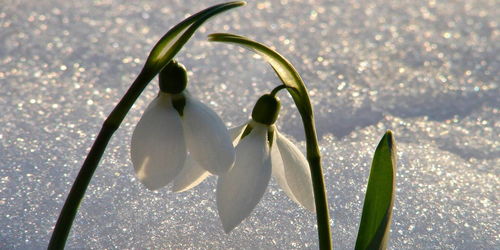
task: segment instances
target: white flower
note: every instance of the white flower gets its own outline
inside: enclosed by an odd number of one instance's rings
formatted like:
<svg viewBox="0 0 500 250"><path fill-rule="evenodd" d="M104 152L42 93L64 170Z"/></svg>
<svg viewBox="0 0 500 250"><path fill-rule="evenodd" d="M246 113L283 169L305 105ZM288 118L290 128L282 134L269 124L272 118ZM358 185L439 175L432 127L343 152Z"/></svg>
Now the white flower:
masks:
<svg viewBox="0 0 500 250"><path fill-rule="evenodd" d="M308 163L305 157L295 145L278 131L274 125L268 125L252 121L247 124L251 129L250 133L242 138L242 134L248 129L246 124L231 131L236 147L236 157L234 166L225 174L219 176L217 188L217 204L219 215L226 233L228 233L248 217L261 199L268 185L272 173L281 187L292 200L311 211L315 211L311 177Z"/></svg>
<svg viewBox="0 0 500 250"><path fill-rule="evenodd" d="M248 217L261 199L267 187L272 174L286 194L294 201L311 211L315 211L312 183L308 162L304 156L297 147L277 130L274 124L277 118L280 106L278 99L271 95L263 95L255 106L252 114L253 120L241 126L229 130L235 146L236 156L234 166L226 173L219 176L217 187L217 204L219 215L226 233L228 233ZM195 186L207 177L207 172L192 161L174 181L173 191L185 191Z"/></svg>
<svg viewBox="0 0 500 250"><path fill-rule="evenodd" d="M214 111L192 97L182 88L178 89L181 93L166 93L161 91L144 112L133 133L131 144L131 157L137 177L147 188L154 190L167 185L183 172L188 171L194 162L210 173L217 174L222 174L228 171L234 163L235 153L228 131L223 122ZM182 69L185 75L185 69L176 64L174 70ZM174 77L166 81L171 83L171 79L177 80L183 77ZM180 73L169 71L169 75ZM160 74L160 84L162 84L162 79Z"/></svg>

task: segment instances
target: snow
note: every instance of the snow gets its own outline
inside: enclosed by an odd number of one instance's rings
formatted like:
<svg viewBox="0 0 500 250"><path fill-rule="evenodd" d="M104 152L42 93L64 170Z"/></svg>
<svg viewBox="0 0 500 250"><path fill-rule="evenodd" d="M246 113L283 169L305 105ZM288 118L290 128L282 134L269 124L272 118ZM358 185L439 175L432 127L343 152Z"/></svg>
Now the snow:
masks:
<svg viewBox="0 0 500 250"><path fill-rule="evenodd" d="M246 121L257 98L280 83L269 65L248 51L231 45L207 42L206 35L216 32L230 32L246 36L274 47L294 64L308 87L314 107L329 198L334 244L338 250L354 247L372 154L378 141L388 128L394 131L398 148L397 190L390 243L391 249L493 249L499 246L500 124L499 57L500 53L499 6L496 0L418 1L351 0L329 1L255 1L212 19L200 29L176 58L190 70L190 92L215 110L231 128ZM0 7L0 102L0 249L40 249L46 247L63 202L103 121L138 74L151 47L169 29L183 18L220 1L44 1L11 0ZM288 199L274 181L251 216L229 234L225 234L218 217L215 202L216 177L211 177L194 189L183 193L173 193L167 188L149 192L135 177L129 155L130 136L142 112L158 91L156 79L143 93L111 141L90 185L77 217L67 244L69 249L148 248L200 249L255 248L272 249L317 248L315 216ZM280 96L283 109L276 125L305 151L302 125L290 97L283 92Z"/></svg>

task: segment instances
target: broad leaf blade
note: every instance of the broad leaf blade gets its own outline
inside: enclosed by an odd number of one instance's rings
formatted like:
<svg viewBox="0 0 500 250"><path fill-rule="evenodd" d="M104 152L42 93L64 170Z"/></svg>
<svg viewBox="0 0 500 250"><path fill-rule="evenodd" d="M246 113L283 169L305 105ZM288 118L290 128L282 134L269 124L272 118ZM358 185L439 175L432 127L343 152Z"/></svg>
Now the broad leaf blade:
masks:
<svg viewBox="0 0 500 250"><path fill-rule="evenodd" d="M217 5L210 7L191 16L175 26L164 35L153 48L149 55L144 68L147 71L155 74L168 64L170 61L178 52L194 33L205 21L214 16L229 9L245 5L245 1L235 1Z"/></svg>
<svg viewBox="0 0 500 250"><path fill-rule="evenodd" d="M383 137L378 145L374 155L364 203L362 215L357 239L355 249L385 249L388 241L392 214L392 209L395 197L396 152L395 141L391 131L389 129Z"/></svg>
<svg viewBox="0 0 500 250"><path fill-rule="evenodd" d="M313 115L307 90L303 81L297 71L289 61L277 52L260 43L254 41L245 37L226 33L209 34L209 41L224 42L237 44L252 50L261 55L272 67L285 86L292 88L288 90L292 96L297 107L302 116L309 117Z"/></svg>

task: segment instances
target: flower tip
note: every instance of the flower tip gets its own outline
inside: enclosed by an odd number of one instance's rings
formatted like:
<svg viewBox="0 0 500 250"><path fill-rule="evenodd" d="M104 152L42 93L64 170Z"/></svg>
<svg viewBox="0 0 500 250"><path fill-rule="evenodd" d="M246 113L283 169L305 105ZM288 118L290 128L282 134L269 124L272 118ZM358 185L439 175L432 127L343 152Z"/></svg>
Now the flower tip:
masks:
<svg viewBox="0 0 500 250"><path fill-rule="evenodd" d="M193 188L201 183L210 174L207 172L202 172L198 177L194 178L191 176L188 177L193 179L189 179L189 183L182 180L178 181L179 180L175 179L171 188L171 190L175 193L179 193L184 192Z"/></svg>
<svg viewBox="0 0 500 250"><path fill-rule="evenodd" d="M223 229L226 234L229 234L239 223L238 224L230 223L226 221L226 223L221 217L221 221L223 225Z"/></svg>
<svg viewBox="0 0 500 250"><path fill-rule="evenodd" d="M140 180L141 182L148 190L153 191L157 190L163 187L165 185L159 185L155 183L150 183L143 180Z"/></svg>
<svg viewBox="0 0 500 250"><path fill-rule="evenodd" d="M225 228L224 226L224 231L227 235L228 234L232 231L233 228Z"/></svg>
<svg viewBox="0 0 500 250"><path fill-rule="evenodd" d="M189 188L178 186L180 185L175 185L175 182L174 185L172 185L171 191L175 193L179 193L189 190Z"/></svg>
<svg viewBox="0 0 500 250"><path fill-rule="evenodd" d="M312 205L308 205L308 204L302 206L307 210L313 213L316 213L316 210L314 202Z"/></svg>
<svg viewBox="0 0 500 250"><path fill-rule="evenodd" d="M168 184L168 183L164 181L164 178L157 178L163 176L160 174L156 175L152 175L147 173L144 167L139 166L138 168L136 164L134 164L137 179L149 190L153 191L161 188Z"/></svg>
<svg viewBox="0 0 500 250"><path fill-rule="evenodd" d="M230 171L234 165L235 160L235 156L234 147L232 150L233 153L231 154L227 154L225 158L226 159L221 158L221 163L215 168L209 170L210 173L214 175L219 175L217 176L223 175Z"/></svg>

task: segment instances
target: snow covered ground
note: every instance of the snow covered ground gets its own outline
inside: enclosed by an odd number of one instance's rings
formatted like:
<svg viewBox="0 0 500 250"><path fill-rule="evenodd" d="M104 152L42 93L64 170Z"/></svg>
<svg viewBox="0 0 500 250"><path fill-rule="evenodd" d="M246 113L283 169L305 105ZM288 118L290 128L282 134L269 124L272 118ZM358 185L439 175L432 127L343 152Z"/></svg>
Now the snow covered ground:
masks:
<svg viewBox="0 0 500 250"><path fill-rule="evenodd" d="M397 192L390 245L394 249L494 249L500 246L499 196L500 152L500 29L500 6L496 0L415 1L365 0L307 1L282 0L278 1L252 1L246 6L218 16L202 27L176 58L190 70L190 92L216 110L230 127L246 122L256 99L280 83L269 66L250 52L234 46L206 42L206 35L215 32L230 32L246 36L273 46L296 66L308 87L314 105L331 211L334 243L337 249L349 249L354 246L371 159L376 144L387 128L394 131L398 145ZM147 1L117 0L47 1L9 0L0 9L0 249L40 249L46 247L56 220L71 185L103 121L137 75L150 49L163 33L185 17L220 1ZM228 235L224 233L216 212L215 197L216 178L212 177L193 190L177 194L165 188L155 192L148 191L134 176L129 156L129 145L131 133L141 114L158 89L155 82L146 89L113 138L87 192L68 242L68 248L116 249L133 248L191 248L198 249L257 248L270 249L317 248L317 239L314 215L297 206L272 182L263 199L249 218ZM282 92L283 109L277 125L304 149L302 126L289 96Z"/></svg>

